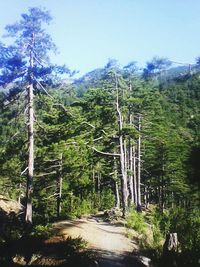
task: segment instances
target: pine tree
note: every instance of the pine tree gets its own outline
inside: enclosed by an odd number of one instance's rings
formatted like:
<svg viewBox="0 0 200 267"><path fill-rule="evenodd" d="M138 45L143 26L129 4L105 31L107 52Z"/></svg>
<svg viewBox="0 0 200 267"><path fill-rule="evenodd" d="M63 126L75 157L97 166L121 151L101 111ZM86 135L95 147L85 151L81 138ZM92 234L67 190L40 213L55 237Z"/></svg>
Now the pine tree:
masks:
<svg viewBox="0 0 200 267"><path fill-rule="evenodd" d="M0 65L1 71L0 80L0 84L6 87L15 85L20 89L14 93L17 94L22 90L26 91L27 98L26 102L27 116L28 149L27 183L26 212L26 217L25 219L28 224L32 224L32 200L33 186L34 164L34 122L35 118L34 103L34 91L38 86L44 88L41 84L42 81L50 81L49 77L56 68L55 66L50 65L49 61L48 52L55 51L55 46L50 37L43 28L43 24L49 24L51 17L48 11L37 8L30 8L27 14L21 14L21 20L15 24L6 26L6 29L8 33L6 36L14 39L13 44L7 47L1 44L0 49Z"/></svg>

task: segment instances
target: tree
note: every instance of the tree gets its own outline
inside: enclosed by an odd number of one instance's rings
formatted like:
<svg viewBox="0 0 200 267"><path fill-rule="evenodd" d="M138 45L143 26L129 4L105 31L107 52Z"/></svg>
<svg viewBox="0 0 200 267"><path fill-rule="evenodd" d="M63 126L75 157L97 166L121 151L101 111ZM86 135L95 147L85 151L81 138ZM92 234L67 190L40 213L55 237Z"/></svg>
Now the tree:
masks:
<svg viewBox="0 0 200 267"><path fill-rule="evenodd" d="M6 37L10 37L14 38L13 44L7 47L2 44L0 46L0 67L1 71L0 80L0 85L7 86L11 86L14 84L20 89L16 91L16 95L25 88L27 96L27 122L28 144L28 156L27 179L26 208L26 215L25 219L27 223L32 224L32 200L33 186L34 164L34 122L35 118L34 103L34 91L39 87L45 88L41 85L42 81L49 82L49 78L53 71L61 70L56 66L50 65L49 61L48 52L55 51L55 46L50 36L45 31L42 24L48 24L52 19L48 11L37 8L29 8L28 13L21 15L21 20L15 24L6 26L7 33Z"/></svg>
<svg viewBox="0 0 200 267"><path fill-rule="evenodd" d="M151 62L147 62L146 67L143 71L143 76L145 79L156 76L161 75L162 75L165 70L169 68L172 63L171 62L171 61L166 58L154 57Z"/></svg>

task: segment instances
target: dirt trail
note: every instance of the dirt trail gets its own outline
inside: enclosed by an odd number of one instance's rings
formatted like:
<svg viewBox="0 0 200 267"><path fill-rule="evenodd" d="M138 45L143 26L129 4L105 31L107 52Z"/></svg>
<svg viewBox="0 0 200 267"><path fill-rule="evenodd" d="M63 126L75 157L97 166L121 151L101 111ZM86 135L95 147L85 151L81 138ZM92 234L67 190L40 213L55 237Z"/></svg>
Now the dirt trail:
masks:
<svg viewBox="0 0 200 267"><path fill-rule="evenodd" d="M99 259L98 262L98 266L105 267L126 267L130 266L135 267L145 266L140 263L136 261L130 265L124 262L124 258L127 254L132 252L138 248L131 240L126 237L126 229L121 225L115 225L105 222L97 217L88 217L90 218L79 219L71 221L61 221L54 226L59 229L60 234L66 236L70 236L74 238L82 236L81 237L88 242L88 248L91 249L97 253Z"/></svg>

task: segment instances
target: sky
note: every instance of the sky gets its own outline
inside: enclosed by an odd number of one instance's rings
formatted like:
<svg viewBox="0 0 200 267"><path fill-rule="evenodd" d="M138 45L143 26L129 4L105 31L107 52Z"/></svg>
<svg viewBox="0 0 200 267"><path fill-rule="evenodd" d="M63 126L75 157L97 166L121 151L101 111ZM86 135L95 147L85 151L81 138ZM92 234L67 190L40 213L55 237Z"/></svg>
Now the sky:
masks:
<svg viewBox="0 0 200 267"><path fill-rule="evenodd" d="M5 32L4 27L8 24L12 24L19 20L22 13L27 12L28 7L44 7L48 10L54 19L47 30L51 35L58 48L59 54L52 56L53 62L59 64L65 64L72 70L79 70L81 75L94 69L105 66L109 58L117 59L122 66L127 64L132 61L137 61L139 66L143 66L155 56L166 57L174 61L186 63L191 63L195 62L196 57L200 55L200 0L0 0L0 9L1 13L0 22L0 27L1 37Z"/></svg>

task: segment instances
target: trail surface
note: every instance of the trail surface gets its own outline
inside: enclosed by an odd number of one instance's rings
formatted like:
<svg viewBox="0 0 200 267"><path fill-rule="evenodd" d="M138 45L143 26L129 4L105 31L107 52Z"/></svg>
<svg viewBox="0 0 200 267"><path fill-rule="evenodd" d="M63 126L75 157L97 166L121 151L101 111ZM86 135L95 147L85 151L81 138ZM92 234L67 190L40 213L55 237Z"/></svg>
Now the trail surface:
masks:
<svg viewBox="0 0 200 267"><path fill-rule="evenodd" d="M100 219L97 217L91 217L87 218L68 221L61 221L54 226L59 230L59 233L65 236L70 236L74 238L81 237L88 242L88 248L97 253L98 257L98 266L105 267L128 267L130 266L135 267L146 266L136 261L131 263L131 265L124 261L126 255L132 252L138 248L131 240L126 237L126 230L124 226L119 224L111 224Z"/></svg>

